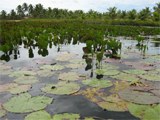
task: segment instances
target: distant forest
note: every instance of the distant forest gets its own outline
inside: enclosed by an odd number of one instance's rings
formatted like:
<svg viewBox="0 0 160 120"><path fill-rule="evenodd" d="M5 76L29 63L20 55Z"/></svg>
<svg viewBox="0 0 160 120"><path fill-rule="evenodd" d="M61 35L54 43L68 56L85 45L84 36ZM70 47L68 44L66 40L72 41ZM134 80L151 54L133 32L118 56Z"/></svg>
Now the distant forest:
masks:
<svg viewBox="0 0 160 120"><path fill-rule="evenodd" d="M145 8L139 11L135 10L137 9L128 10L130 11L122 10L117 9L119 8L114 7L106 8L107 11L102 13L92 10L87 11L89 12L85 12L81 10L77 10L73 11L65 9L61 9L48 7L47 9L44 8L42 4L37 4L34 6L31 4L23 3L22 5L18 5L16 8L11 10L10 13L8 13L4 10L1 11L0 15L0 19L3 20L18 20L26 18L35 18L60 19L100 19L104 20L106 19L115 20L113 19L137 20L141 20L160 21L160 2L156 4L155 5L152 10L148 7Z"/></svg>

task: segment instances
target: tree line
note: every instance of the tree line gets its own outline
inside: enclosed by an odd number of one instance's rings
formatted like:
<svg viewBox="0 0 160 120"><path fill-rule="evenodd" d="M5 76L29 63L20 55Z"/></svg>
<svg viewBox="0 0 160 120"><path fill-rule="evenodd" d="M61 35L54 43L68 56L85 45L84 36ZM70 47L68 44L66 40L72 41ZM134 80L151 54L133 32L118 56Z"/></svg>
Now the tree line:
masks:
<svg viewBox="0 0 160 120"><path fill-rule="evenodd" d="M73 11L65 9L61 9L48 7L47 9L44 8L42 4L37 4L34 6L31 4L23 3L22 5L18 5L16 8L11 10L10 13L8 13L4 10L1 11L0 15L0 19L3 20L15 20L27 18L39 18L58 19L109 19L113 20L116 19L120 19L139 20L147 20L160 21L160 1L159 3L155 3L157 4L153 7L153 10L152 10L148 7L145 8L139 11L138 11L134 9L128 11L124 10L120 10L115 7L112 7L108 8L106 12L103 12L103 13L92 10L92 9L87 12L85 12L81 10L77 10Z"/></svg>

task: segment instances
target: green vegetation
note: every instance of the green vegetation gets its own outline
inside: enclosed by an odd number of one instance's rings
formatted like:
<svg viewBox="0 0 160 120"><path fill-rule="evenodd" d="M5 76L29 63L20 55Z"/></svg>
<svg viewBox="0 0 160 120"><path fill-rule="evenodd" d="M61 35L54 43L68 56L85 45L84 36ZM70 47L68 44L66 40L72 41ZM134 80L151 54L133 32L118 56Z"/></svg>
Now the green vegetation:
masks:
<svg viewBox="0 0 160 120"><path fill-rule="evenodd" d="M54 19L73 19L86 20L90 19L90 20L94 19L103 20L119 20L128 21L128 20L133 22L141 20L141 21L145 21L144 24L145 24L147 20L149 24L153 25L156 24L152 21L159 21L160 19L160 3L158 3L154 6L153 11L148 7L145 8L139 11L138 11L134 9L130 10L131 11L120 10L115 7L106 8L107 11L102 13L92 10L92 9L87 12L85 12L81 10L77 10L73 11L65 9L61 9L48 7L47 9L42 6L44 5L40 4L36 4L34 7L32 4L23 3L22 5L18 5L15 11L13 8L10 13L8 13L4 10L1 11L0 18L3 20L16 20L30 18L38 18L43 19L41 18ZM124 23L125 25L125 22Z"/></svg>

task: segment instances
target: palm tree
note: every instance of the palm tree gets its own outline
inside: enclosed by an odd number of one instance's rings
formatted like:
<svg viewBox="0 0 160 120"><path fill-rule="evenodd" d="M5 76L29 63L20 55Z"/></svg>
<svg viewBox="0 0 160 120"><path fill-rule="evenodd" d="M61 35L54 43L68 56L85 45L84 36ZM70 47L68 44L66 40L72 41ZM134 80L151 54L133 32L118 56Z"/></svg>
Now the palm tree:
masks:
<svg viewBox="0 0 160 120"><path fill-rule="evenodd" d="M17 9L17 13L20 18L23 18L25 16L21 5L18 5L16 11Z"/></svg>
<svg viewBox="0 0 160 120"><path fill-rule="evenodd" d="M128 12L128 18L132 20L135 20L137 16L137 11L134 9Z"/></svg>
<svg viewBox="0 0 160 120"><path fill-rule="evenodd" d="M0 15L0 19L6 19L7 15L6 11L4 10L2 10Z"/></svg>
<svg viewBox="0 0 160 120"><path fill-rule="evenodd" d="M17 19L16 13L13 8L10 13L10 19L14 20Z"/></svg>
<svg viewBox="0 0 160 120"><path fill-rule="evenodd" d="M117 8L115 7L110 7L108 10L108 14L111 19L115 19L117 16Z"/></svg>
<svg viewBox="0 0 160 120"><path fill-rule="evenodd" d="M28 11L28 7L27 3L23 3L22 8L22 9L24 13L24 14Z"/></svg>
<svg viewBox="0 0 160 120"><path fill-rule="evenodd" d="M33 11L34 9L31 3L28 7L28 12L29 16L32 16L33 15Z"/></svg>
<svg viewBox="0 0 160 120"><path fill-rule="evenodd" d="M145 20L151 16L151 12L149 8L150 7L145 7L147 8L143 9L139 12L139 16L138 16L140 20Z"/></svg>

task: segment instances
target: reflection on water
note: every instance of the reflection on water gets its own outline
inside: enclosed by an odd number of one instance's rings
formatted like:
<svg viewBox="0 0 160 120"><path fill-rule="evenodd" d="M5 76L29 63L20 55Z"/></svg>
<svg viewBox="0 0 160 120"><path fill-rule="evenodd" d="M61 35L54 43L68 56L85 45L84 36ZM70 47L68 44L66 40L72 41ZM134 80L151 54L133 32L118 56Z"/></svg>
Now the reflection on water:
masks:
<svg viewBox="0 0 160 120"><path fill-rule="evenodd" d="M60 52L66 51L80 54L85 61L86 61L87 65L85 69L87 70L92 68L92 59L85 56L84 49L86 46L86 44L84 43L78 43L77 41L75 45L74 40L70 41L70 43L68 44L57 44L50 42L43 42L45 41L37 42L33 41L35 40L28 41L24 40L23 43L15 45L13 46L15 47L10 47L10 45L6 46L4 46L4 52L0 51L0 59L3 60L7 61L19 59L21 60L25 60L33 58L48 57L54 57ZM146 47L145 48L145 53L151 55L155 55L160 54L160 42L158 41L153 41L149 40L145 42ZM122 52L126 50L127 49L140 50L140 46L139 48L136 47L137 41L133 40L127 40L122 37L117 37L122 43ZM141 47L142 51L144 48L142 49Z"/></svg>

